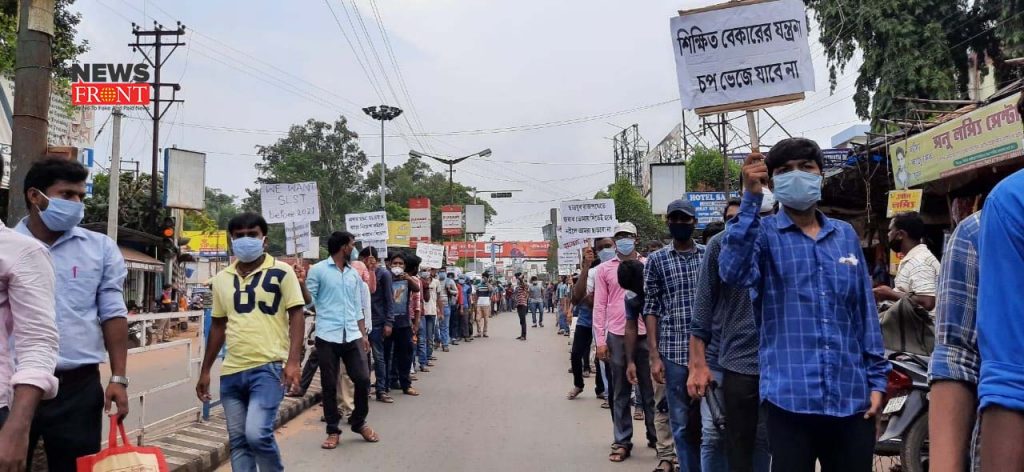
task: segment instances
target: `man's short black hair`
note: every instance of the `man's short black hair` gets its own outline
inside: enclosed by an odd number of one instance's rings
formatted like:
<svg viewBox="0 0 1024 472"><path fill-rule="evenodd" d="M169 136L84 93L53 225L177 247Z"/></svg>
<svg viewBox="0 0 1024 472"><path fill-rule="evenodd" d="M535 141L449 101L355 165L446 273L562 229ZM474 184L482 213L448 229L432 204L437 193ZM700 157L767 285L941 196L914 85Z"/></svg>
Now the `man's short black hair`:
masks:
<svg viewBox="0 0 1024 472"><path fill-rule="evenodd" d="M367 257L372 257L376 259L378 258L378 252L375 247L371 246L367 246L362 249L359 253L359 258L364 259L369 258Z"/></svg>
<svg viewBox="0 0 1024 472"><path fill-rule="evenodd" d="M726 216L729 208L733 206L737 206L737 207L741 206L742 202L740 198L734 197L730 197L727 201L723 209L722 213L723 219L727 219Z"/></svg>
<svg viewBox="0 0 1024 472"><path fill-rule="evenodd" d="M921 241L926 235L926 226L921 216L918 212L904 212L898 214L893 217L893 226L895 229L905 231L910 239Z"/></svg>
<svg viewBox="0 0 1024 472"><path fill-rule="evenodd" d="M704 242L705 246L711 238L721 232L725 230L725 225L723 222L716 221L708 223L702 233L703 244Z"/></svg>
<svg viewBox="0 0 1024 472"><path fill-rule="evenodd" d="M824 171L823 154L819 146L814 141L804 138L788 138L780 141L772 147L765 161L768 170L769 178L773 175L775 170L791 160L814 160L822 171Z"/></svg>
<svg viewBox="0 0 1024 472"><path fill-rule="evenodd" d="M328 240L328 253L333 256L345 246L352 242L356 238L352 233L345 231L336 231L331 234Z"/></svg>
<svg viewBox="0 0 1024 472"><path fill-rule="evenodd" d="M25 176L23 189L26 205L29 206L28 193L29 189L34 188L46 194L47 189L59 181L74 183L85 182L88 177L88 169L77 161L63 158L52 157L37 161L32 165Z"/></svg>
<svg viewBox="0 0 1024 472"><path fill-rule="evenodd" d="M229 221L227 230L229 237L235 230L244 230L255 227L259 227L263 236L267 236L268 232L268 225L265 219L259 214L251 212L246 212L237 215Z"/></svg>
<svg viewBox="0 0 1024 472"><path fill-rule="evenodd" d="M622 288L629 290L639 295L644 295L644 264L637 260L628 260L621 263L617 270L617 281Z"/></svg>
<svg viewBox="0 0 1024 472"><path fill-rule="evenodd" d="M405 268L406 272L411 273L419 273L419 267L423 259L413 254L406 253L402 256L405 262Z"/></svg>
<svg viewBox="0 0 1024 472"><path fill-rule="evenodd" d="M386 261L391 262L397 259L402 259L403 263L407 262L407 260L404 256L404 254L400 251L396 251L394 252L389 254L389 255Z"/></svg>

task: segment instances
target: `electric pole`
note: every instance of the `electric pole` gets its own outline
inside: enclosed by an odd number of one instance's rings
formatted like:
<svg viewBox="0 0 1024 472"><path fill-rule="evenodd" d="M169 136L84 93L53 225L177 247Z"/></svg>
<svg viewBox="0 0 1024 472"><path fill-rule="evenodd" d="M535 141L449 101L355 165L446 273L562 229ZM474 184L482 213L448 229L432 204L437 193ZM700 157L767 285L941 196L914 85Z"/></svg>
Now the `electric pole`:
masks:
<svg viewBox="0 0 1024 472"><path fill-rule="evenodd" d="M113 126L112 135L112 148L109 178L108 203L107 228L107 234L112 240L117 241L119 210L120 151L121 127L121 121L123 114L118 106L113 108L112 115Z"/></svg>
<svg viewBox="0 0 1024 472"><path fill-rule="evenodd" d="M180 46L184 45L180 38L185 32L185 26L178 22L176 30L165 30L163 26L155 21L153 30L143 30L136 24L132 23L133 33L137 40L130 44L134 51L140 51L147 63L154 69L151 100L152 110L146 110L153 122L152 139L152 158L149 227L155 230L157 221L157 214L161 206L158 191L159 153L159 124L163 116L169 109L171 104L184 102L176 99L176 94L180 87L177 83L161 83L161 69L173 52ZM172 87L172 99L161 99L161 91L163 87ZM146 52L145 47L152 47L152 57ZM152 42L142 43L143 38L152 38ZM164 55L164 47L172 48ZM165 102L167 107L161 107Z"/></svg>
<svg viewBox="0 0 1024 472"><path fill-rule="evenodd" d="M24 196L24 179L33 162L45 158L47 149L48 117L50 99L51 69L51 46L55 29L53 0L18 0L18 26L15 65L15 86L12 129L11 172L9 190L7 224L14 225L28 213Z"/></svg>

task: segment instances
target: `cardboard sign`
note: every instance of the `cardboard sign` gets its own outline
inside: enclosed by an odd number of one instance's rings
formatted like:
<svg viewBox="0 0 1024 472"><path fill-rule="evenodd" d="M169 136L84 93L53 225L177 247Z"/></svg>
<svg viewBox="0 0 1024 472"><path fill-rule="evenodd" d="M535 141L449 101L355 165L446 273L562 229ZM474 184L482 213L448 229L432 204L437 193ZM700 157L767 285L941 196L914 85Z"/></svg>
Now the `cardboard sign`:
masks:
<svg viewBox="0 0 1024 472"><path fill-rule="evenodd" d="M615 202L611 199L600 199L596 200L586 200L562 201L560 207L560 221L559 242L565 242L613 236L617 222L615 214Z"/></svg>
<svg viewBox="0 0 1024 472"><path fill-rule="evenodd" d="M558 250L558 266L574 266L579 263L579 250L568 250L560 248Z"/></svg>
<svg viewBox="0 0 1024 472"><path fill-rule="evenodd" d="M346 230L356 236L356 240L361 242L376 241L383 241L385 245L389 237L389 230L386 212L382 211L352 214L346 214Z"/></svg>
<svg viewBox="0 0 1024 472"><path fill-rule="evenodd" d="M293 222L285 223L286 250L287 254L291 255L299 253L304 253L310 250L311 244L311 227L310 222Z"/></svg>
<svg viewBox="0 0 1024 472"><path fill-rule="evenodd" d="M444 265L444 245L436 244L418 243L416 250L416 255L422 259L421 267L439 269Z"/></svg>
<svg viewBox="0 0 1024 472"><path fill-rule="evenodd" d="M262 214L268 223L284 223L292 221L319 221L320 213L317 184L316 182L300 182L302 183L261 184L261 196Z"/></svg>

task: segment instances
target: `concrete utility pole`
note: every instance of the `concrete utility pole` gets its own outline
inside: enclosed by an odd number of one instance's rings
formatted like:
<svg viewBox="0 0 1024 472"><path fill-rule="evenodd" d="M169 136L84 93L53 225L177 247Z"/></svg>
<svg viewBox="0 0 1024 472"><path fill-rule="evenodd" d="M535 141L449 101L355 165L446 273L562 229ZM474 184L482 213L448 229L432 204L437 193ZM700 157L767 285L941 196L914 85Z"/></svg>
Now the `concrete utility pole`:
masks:
<svg viewBox="0 0 1024 472"><path fill-rule="evenodd" d="M381 210L385 210L386 198L385 184L386 172L386 165L384 160L385 154L385 143L384 126L386 121L391 121L399 116L404 112L399 108L386 105L375 106L363 108L364 112L373 119L381 121L381 165L380 184L379 189Z"/></svg>
<svg viewBox="0 0 1024 472"><path fill-rule="evenodd" d="M154 70L152 86L154 95L151 97L152 111L146 109L153 122L152 139L152 158L149 226L155 230L157 222L157 215L161 206L160 200L157 190L158 186L159 162L159 123L163 116L169 109L171 104L184 102L176 99L176 94L180 87L177 83L161 83L161 68L173 52L180 46L184 45L180 38L185 32L185 26L178 22L176 30L165 30L162 25L154 22L154 30L141 30L137 24L132 23L133 33L136 37L136 42L129 44L136 51L140 51L147 62ZM161 99L161 91L162 87L172 87L172 99ZM152 43L142 43L141 38L152 37ZM152 47L153 56L148 55L144 47ZM173 47L164 57L164 47ZM170 38L169 42L165 42L165 38ZM163 102L168 105L162 108Z"/></svg>
<svg viewBox="0 0 1024 472"><path fill-rule="evenodd" d="M107 235L116 242L118 230L119 205L120 155L121 121L123 114L119 107L115 107L112 112L113 121L112 140L112 148L109 178L107 228Z"/></svg>
<svg viewBox="0 0 1024 472"><path fill-rule="evenodd" d="M27 214L23 185L25 176L33 163L45 157L47 148L48 117L50 98L51 70L51 45L55 27L54 18L55 0L19 0L18 32L15 65L15 88L12 127L12 146L10 186L9 190L7 224L14 225Z"/></svg>

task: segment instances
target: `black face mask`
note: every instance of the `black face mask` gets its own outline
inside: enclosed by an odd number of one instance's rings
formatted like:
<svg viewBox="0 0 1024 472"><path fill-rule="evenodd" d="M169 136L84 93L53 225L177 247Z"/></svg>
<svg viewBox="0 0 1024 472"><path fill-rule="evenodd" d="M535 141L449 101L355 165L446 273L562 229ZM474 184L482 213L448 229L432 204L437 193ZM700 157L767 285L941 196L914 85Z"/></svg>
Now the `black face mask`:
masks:
<svg viewBox="0 0 1024 472"><path fill-rule="evenodd" d="M681 241L685 241L691 238L696 225L692 223L676 223L668 225L669 231L674 240Z"/></svg>

